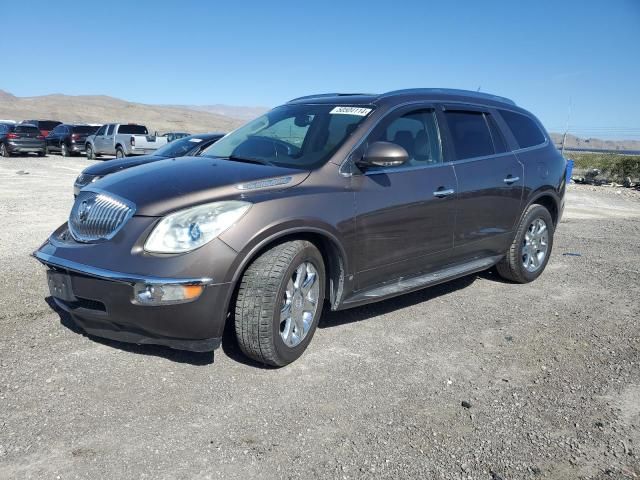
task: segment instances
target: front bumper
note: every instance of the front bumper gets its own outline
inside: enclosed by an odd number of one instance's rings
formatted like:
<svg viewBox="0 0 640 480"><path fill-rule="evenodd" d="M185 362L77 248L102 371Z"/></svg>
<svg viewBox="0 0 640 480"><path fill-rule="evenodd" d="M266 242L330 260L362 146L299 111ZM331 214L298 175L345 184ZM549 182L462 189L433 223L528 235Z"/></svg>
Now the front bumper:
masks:
<svg viewBox="0 0 640 480"><path fill-rule="evenodd" d="M88 334L129 343L162 345L177 349L200 352L215 350L220 344L227 312L225 306L232 287L230 283L216 283L210 278L171 278L123 273L89 266L47 253L47 243L33 254L36 259L51 269L69 277L73 300L62 298L52 291L52 298L60 308L70 313L76 324ZM196 300L186 303L151 306L132 303L134 283L204 285L203 292Z"/></svg>

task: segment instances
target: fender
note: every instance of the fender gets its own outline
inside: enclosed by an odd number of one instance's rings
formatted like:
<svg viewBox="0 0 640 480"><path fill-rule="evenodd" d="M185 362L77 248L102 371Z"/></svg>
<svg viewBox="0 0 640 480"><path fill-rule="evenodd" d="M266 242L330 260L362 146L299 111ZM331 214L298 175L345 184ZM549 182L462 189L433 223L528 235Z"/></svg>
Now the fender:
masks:
<svg viewBox="0 0 640 480"><path fill-rule="evenodd" d="M303 219L292 219L273 225L269 226L261 231L251 242L238 252L238 260L230 269L233 273L232 277L224 280L235 283L239 280L242 273L246 268L249 262L255 258L256 254L270 244L281 238L296 234L313 234L321 236L330 242L337 250L347 273L348 271L348 256L337 234L332 227L315 219Z"/></svg>

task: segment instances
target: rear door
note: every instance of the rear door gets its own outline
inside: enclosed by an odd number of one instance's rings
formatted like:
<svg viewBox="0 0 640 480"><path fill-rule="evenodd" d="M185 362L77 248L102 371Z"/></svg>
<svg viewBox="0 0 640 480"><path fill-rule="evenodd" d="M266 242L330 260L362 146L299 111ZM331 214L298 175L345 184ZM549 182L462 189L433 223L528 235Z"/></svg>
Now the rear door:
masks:
<svg viewBox="0 0 640 480"><path fill-rule="evenodd" d="M456 207L456 224L454 238L454 256L460 260L474 257L504 254L512 238L512 233L520 214L524 175L523 166L509 149L490 109L468 105L443 106L441 113L447 134L448 142L454 157L454 168L458 183L458 195Z"/></svg>
<svg viewBox="0 0 640 480"><path fill-rule="evenodd" d="M383 119L367 138L367 144L377 141L387 141L401 145L409 153L409 160L404 166L389 168L377 167L352 177L355 194L357 231L354 250L357 257L357 289L362 289L401 277L438 269L451 253L455 220L456 179L453 166L444 162L435 112L431 105L415 105L396 110Z"/></svg>

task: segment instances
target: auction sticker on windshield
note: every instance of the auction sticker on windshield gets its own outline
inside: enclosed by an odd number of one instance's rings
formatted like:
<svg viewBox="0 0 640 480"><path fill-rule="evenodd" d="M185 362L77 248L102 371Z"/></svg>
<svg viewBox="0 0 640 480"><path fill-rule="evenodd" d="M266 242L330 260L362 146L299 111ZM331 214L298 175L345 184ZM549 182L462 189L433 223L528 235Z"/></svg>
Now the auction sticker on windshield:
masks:
<svg viewBox="0 0 640 480"><path fill-rule="evenodd" d="M330 114L344 114L349 115L366 116L373 110L370 108L355 107L345 106L337 106L330 111Z"/></svg>

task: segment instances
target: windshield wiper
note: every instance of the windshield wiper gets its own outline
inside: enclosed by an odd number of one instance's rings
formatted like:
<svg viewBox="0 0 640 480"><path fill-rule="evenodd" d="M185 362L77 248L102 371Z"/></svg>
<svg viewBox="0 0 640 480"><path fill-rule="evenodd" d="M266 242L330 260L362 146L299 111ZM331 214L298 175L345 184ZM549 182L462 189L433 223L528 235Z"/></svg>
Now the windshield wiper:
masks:
<svg viewBox="0 0 640 480"><path fill-rule="evenodd" d="M227 159L227 160L240 162L256 164L273 166L273 164L272 163L262 159L253 158L236 156L237 155L231 155L227 157L220 157L223 159Z"/></svg>

